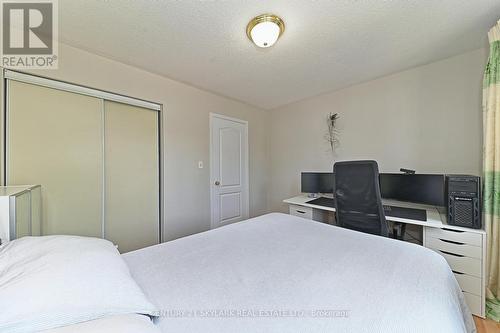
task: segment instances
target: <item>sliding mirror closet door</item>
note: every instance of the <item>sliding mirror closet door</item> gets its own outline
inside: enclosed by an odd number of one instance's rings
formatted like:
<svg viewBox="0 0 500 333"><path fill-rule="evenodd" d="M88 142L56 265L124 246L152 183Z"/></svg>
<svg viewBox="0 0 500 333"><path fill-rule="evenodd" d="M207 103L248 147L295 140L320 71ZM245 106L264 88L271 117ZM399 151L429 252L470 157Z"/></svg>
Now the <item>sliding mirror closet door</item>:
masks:
<svg viewBox="0 0 500 333"><path fill-rule="evenodd" d="M42 189L42 235L61 234L102 237L116 244L121 253L160 243L160 155L159 146L161 109L160 105L102 91L24 74L7 71L7 94L5 136L5 184L10 185L40 184Z"/></svg>
<svg viewBox="0 0 500 333"><path fill-rule="evenodd" d="M158 111L156 111L120 103L105 101L105 220L104 229L106 238L118 244L120 252L124 252L159 243L159 127Z"/></svg>
<svg viewBox="0 0 500 333"><path fill-rule="evenodd" d="M7 137L6 148L6 185L42 184L42 223L41 230L44 235L57 234L65 234L102 237L102 226L103 148L102 103L101 99L25 83L9 80L8 85Z"/></svg>

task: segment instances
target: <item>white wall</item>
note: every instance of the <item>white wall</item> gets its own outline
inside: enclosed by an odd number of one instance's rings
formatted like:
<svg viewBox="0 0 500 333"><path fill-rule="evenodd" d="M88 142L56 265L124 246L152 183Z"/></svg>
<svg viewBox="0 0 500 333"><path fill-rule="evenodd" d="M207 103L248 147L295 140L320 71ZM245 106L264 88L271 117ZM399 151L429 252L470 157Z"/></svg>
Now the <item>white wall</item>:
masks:
<svg viewBox="0 0 500 333"><path fill-rule="evenodd" d="M272 211L287 211L281 201L300 192L300 171L331 171L334 160L365 159L376 159L382 172L397 172L402 167L414 169L421 173L470 173L479 175L481 171L482 145L482 112L481 107L482 75L486 58L486 50L480 49L448 59L402 72L341 90L302 101L271 111L270 149L271 163L271 181L269 187L269 206ZM340 146L334 159L323 136L326 132L326 115L330 112L339 112Z"/></svg>
<svg viewBox="0 0 500 333"><path fill-rule="evenodd" d="M323 138L326 131L325 117L330 112L340 113L341 142L335 160L371 158L378 160L381 172L398 171L400 167L415 168L418 172L465 173L480 174L482 147L481 95L482 75L487 51L482 49L296 103L268 112L105 58L61 44L59 71L38 71L37 74L157 102L164 104L165 209L165 239L169 240L210 229L209 167L209 112L215 112L249 121L250 165L250 215L255 216L271 211L287 211L281 201L300 192L300 171L331 171L334 160ZM198 160L204 161L205 169L197 169Z"/></svg>
<svg viewBox="0 0 500 333"><path fill-rule="evenodd" d="M267 212L268 140L268 113L260 109L203 91L184 84L102 57L65 45L60 45L58 70L44 70L35 72L40 75L161 103L164 107L165 209L165 239L169 240L210 229L209 162L209 113L214 112L249 121L250 191L250 215L255 216ZM204 169L198 169L198 160L204 161Z"/></svg>

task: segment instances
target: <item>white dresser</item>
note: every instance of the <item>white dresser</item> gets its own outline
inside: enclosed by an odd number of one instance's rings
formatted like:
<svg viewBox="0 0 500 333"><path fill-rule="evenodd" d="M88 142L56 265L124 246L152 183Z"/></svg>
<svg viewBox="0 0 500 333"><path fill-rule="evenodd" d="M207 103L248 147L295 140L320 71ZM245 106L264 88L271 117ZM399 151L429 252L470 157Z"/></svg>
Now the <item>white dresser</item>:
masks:
<svg viewBox="0 0 500 333"><path fill-rule="evenodd" d="M421 209L426 209L427 220L423 221L387 216L385 220L423 226L423 246L436 252L445 258L454 274L462 290L469 308L473 314L485 318L486 262L486 245L487 239L485 230L479 229L472 229L448 225L445 213L439 211L436 207L384 199L382 203L397 206ZM333 215L335 208L310 204L307 202L314 199L303 195L282 201L289 205L289 214L312 220L334 224Z"/></svg>
<svg viewBox="0 0 500 333"><path fill-rule="evenodd" d="M4 186L0 187L0 242L4 243L11 240L25 236L37 236L41 234L41 185L30 185L28 186Z"/></svg>
<svg viewBox="0 0 500 333"><path fill-rule="evenodd" d="M479 316L484 317L485 313L486 263L486 232L483 230L470 229L453 226L448 226L440 228L430 227L423 226L423 246L435 251L445 258L454 274L462 290L468 305L472 313Z"/></svg>

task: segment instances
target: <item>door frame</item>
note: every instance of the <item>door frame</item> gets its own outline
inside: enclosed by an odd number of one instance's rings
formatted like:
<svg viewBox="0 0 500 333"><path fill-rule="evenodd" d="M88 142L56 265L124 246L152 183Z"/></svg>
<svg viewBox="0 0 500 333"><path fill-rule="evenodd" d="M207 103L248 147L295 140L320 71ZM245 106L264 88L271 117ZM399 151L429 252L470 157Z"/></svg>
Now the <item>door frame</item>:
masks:
<svg viewBox="0 0 500 333"><path fill-rule="evenodd" d="M213 161L214 163L212 151L213 139L213 119L216 118L237 122L245 126L245 138L246 144L245 155L246 163L244 166L246 169L246 173L244 176L246 184L244 191L246 199L242 202L250 216L249 203L249 172L250 174L249 165L249 143L248 136L249 138L248 127L248 121L211 112L209 114L209 165L210 163L209 172L210 203L210 229L213 229L217 227L217 221L214 220L213 208L214 202L214 197L215 193L213 184L215 180L213 173L214 170Z"/></svg>

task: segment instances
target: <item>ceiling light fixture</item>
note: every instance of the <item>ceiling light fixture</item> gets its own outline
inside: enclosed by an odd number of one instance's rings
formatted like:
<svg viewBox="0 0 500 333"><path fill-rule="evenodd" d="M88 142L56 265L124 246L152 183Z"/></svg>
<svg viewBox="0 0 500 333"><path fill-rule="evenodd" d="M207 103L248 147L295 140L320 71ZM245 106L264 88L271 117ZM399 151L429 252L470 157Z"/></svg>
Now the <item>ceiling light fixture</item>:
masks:
<svg viewBox="0 0 500 333"><path fill-rule="evenodd" d="M285 29L285 25L282 19L276 15L270 14L263 14L254 18L248 23L246 31L248 38L257 46L262 48L266 48L272 46L278 39L283 33Z"/></svg>

